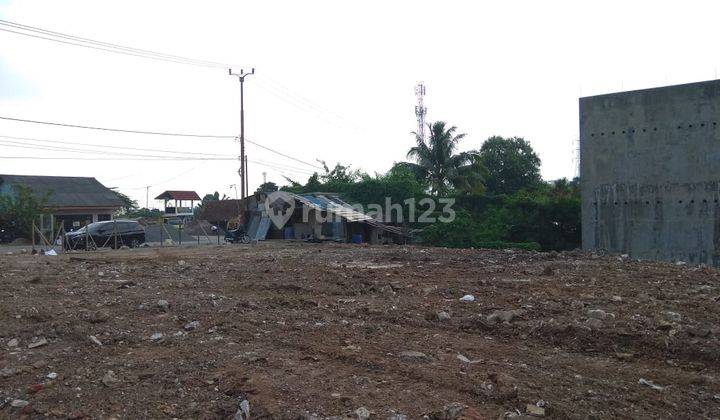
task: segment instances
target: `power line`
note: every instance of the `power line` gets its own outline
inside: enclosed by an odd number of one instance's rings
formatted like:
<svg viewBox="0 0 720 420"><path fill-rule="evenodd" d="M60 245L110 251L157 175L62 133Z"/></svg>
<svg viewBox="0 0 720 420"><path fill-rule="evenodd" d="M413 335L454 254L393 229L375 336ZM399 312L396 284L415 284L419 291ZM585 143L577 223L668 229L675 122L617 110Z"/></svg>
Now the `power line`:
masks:
<svg viewBox="0 0 720 420"><path fill-rule="evenodd" d="M0 20L0 26L5 26L5 28L0 27L0 31L76 46L107 52L181 64L185 64L213 68L225 68L238 67L235 65L214 61L198 59L188 57L121 45L63 33L32 26L4 20ZM264 79L275 86L279 94L272 91L269 86L261 86L264 90L301 109L306 108L320 114L326 114L348 123L350 122L338 114L323 107L301 95L294 92L284 85L265 75ZM362 128L354 124L350 123L353 129L358 130ZM289 100L280 95L286 96Z"/></svg>
<svg viewBox="0 0 720 420"><path fill-rule="evenodd" d="M202 134L177 133L148 131L124 129L109 128L90 126L62 123L42 121L24 119L2 116L0 116L0 119L12 121L40 124L76 128L88 129L118 132L154 135L201 138L233 139L237 136L204 135Z"/></svg>
<svg viewBox="0 0 720 420"><path fill-rule="evenodd" d="M80 153L122 156L127 156L149 158L155 158L169 160L195 160L195 158L188 156L175 156L153 155L133 153L127 153L112 151L93 150L47 145L43 144L39 145L7 140L0 140L0 145L7 147L11 147L38 150L45 150ZM204 160L236 160L231 158L225 158L209 157Z"/></svg>
<svg viewBox="0 0 720 420"><path fill-rule="evenodd" d="M91 39L49 30L28 25L21 24L0 19L0 25L10 26L16 28L32 32L45 34L66 39L114 48L138 53L158 56L176 60L190 61L211 66L226 68L229 66L228 64L206 60L195 59L193 58L164 53L148 50L124 46L122 45L99 41Z"/></svg>
<svg viewBox="0 0 720 420"><path fill-rule="evenodd" d="M4 20L0 20L0 30L11 33L70 45L112 53L132 56L167 62L213 68L231 68L240 66L223 62L199 59L189 57L122 45L69 34ZM268 76L262 77L279 91L279 95L269 90L270 86L263 87L264 90L301 109L304 107L320 114L325 114L349 124L353 130L363 131L364 128L353 123L337 113L323 107ZM292 100L292 102L280 96L281 94Z"/></svg>
<svg viewBox="0 0 720 420"><path fill-rule="evenodd" d="M8 136L0 135L0 138L14 139L19 140L31 141L49 143L56 143L74 145L109 148L114 149L159 152L191 155L214 156L218 157L227 156L222 154L204 153L185 151L154 149L139 148L124 146L118 146L99 144L95 144L74 142L55 140L41 139L25 137Z"/></svg>
<svg viewBox="0 0 720 420"><path fill-rule="evenodd" d="M29 31L34 33L28 33L0 27L0 31L3 31L34 38L41 39L64 44L113 53L168 62L204 67L219 68L227 68L227 65L206 63L199 60L187 59L174 59L169 55L160 53L156 53L157 55L133 52L131 47L111 48L106 48L92 44L102 45L106 43L96 42L91 43L86 41L81 41L88 43L75 42L46 36L38 35L39 31L24 30ZM65 39L74 39L70 36L66 36ZM23 28L13 27L19 29ZM143 51L138 49L134 50Z"/></svg>
<svg viewBox="0 0 720 420"><path fill-rule="evenodd" d="M73 160L96 161L170 161L168 162L177 161L227 161L236 160L238 159L230 158L225 159L219 158L215 159L211 158L177 158L173 159L161 158L95 158L69 157L50 157L28 156L0 156L0 159L8 159L41 160Z"/></svg>
<svg viewBox="0 0 720 420"><path fill-rule="evenodd" d="M262 145L250 140L245 139L247 142L252 144L263 149L270 151L279 155L290 159L299 162L313 167L319 169L324 170L324 168L293 157L278 151Z"/></svg>
<svg viewBox="0 0 720 420"><path fill-rule="evenodd" d="M165 158L171 159L182 158L187 158L190 156L163 156L120 152L104 150L97 150L70 148L45 144L36 144L37 142L66 144L96 147L102 147L115 148L123 150L131 150L174 153L191 154L195 156L222 157L227 155L174 151L158 149L150 149L116 146L94 145L96 144L69 142L54 140L47 140L24 137L6 136L0 134L0 144L10 147L45 150L49 150L95 154L103 154L127 156L142 157ZM277 169L281 169L295 172L312 174L313 171L280 163L257 160L249 160L250 162ZM23 140L26 142L20 142L2 139L10 139ZM235 159L225 158L229 160Z"/></svg>
<svg viewBox="0 0 720 420"><path fill-rule="evenodd" d="M102 127L53 122L16 118L14 117L0 116L0 119L4 120L36 124L95 130L139 134L186 137L201 138L224 139L236 139L236 136L205 135L201 134L177 133L123 129ZM325 168L291 156L253 141L246 139L247 142L261 148L284 157L317 169L323 170Z"/></svg>

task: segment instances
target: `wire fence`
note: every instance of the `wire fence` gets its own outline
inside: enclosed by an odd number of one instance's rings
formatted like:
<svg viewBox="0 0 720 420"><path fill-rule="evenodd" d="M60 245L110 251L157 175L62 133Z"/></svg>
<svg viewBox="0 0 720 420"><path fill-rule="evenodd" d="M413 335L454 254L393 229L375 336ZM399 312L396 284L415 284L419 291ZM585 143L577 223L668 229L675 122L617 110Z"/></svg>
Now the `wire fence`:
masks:
<svg viewBox="0 0 720 420"><path fill-rule="evenodd" d="M185 247L209 245L222 245L226 243L224 234L218 228L209 233L202 224L197 224L201 234L189 235L183 232L184 228L183 224L174 225L166 223L162 218L145 225L143 234L133 233L129 234L119 229L117 219L110 222L112 228L108 233L91 232L91 224L87 224L81 233L66 232L65 225L61 223L58 229L41 228L37 223L33 222L31 238L32 253L49 254L57 254L67 252L85 251L90 252L105 249L115 250L132 248L163 247ZM148 240L147 236L149 229L151 238L156 240Z"/></svg>

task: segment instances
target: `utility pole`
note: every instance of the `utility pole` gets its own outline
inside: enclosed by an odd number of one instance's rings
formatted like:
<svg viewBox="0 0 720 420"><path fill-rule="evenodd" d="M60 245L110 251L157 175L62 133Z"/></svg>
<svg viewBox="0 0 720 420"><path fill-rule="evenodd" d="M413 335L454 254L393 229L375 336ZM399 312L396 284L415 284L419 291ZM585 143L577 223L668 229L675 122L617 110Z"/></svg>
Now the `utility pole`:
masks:
<svg viewBox="0 0 720 420"><path fill-rule="evenodd" d="M146 186L146 209L149 209L149 188L152 186Z"/></svg>
<svg viewBox="0 0 720 420"><path fill-rule="evenodd" d="M239 74L233 73L232 68L228 70L229 75L237 76L240 82L240 146L241 150L240 159L241 166L239 172L241 179L241 198L246 198L247 174L247 168L245 152L244 133L244 81L246 76L255 74L255 70L253 67L250 73L246 73L241 69Z"/></svg>
<svg viewBox="0 0 720 420"><path fill-rule="evenodd" d="M245 190L248 196L249 194L250 196L249 185L249 177L248 164L247 155L245 155L244 170L245 168Z"/></svg>

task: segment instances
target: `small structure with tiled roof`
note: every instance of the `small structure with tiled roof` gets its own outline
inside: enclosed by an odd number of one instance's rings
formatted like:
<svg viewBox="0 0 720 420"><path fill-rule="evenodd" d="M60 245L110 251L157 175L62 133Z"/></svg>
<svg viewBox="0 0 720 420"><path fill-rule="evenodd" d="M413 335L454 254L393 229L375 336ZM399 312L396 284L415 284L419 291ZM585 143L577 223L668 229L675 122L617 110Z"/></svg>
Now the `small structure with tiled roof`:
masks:
<svg viewBox="0 0 720 420"><path fill-rule="evenodd" d="M193 215L193 211L196 201L201 201L201 199L195 191L177 190L169 190L164 192L155 198L157 200L163 200L164 203L165 217L180 217L185 218ZM190 206L183 206L183 202L188 202L189 200Z"/></svg>

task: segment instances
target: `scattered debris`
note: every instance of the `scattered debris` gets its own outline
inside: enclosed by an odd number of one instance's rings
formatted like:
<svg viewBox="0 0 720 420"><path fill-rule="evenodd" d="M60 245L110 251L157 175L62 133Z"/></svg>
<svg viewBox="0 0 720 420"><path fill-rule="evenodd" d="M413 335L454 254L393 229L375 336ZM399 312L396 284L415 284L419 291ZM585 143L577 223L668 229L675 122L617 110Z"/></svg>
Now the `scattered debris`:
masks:
<svg viewBox="0 0 720 420"><path fill-rule="evenodd" d="M498 322L506 323L507 324L511 323L514 319L523 315L525 311L521 309L514 309L516 310L495 311L490 314L486 317L486 321L490 324L495 324Z"/></svg>
<svg viewBox="0 0 720 420"><path fill-rule="evenodd" d="M460 298L460 301L467 302L471 302L475 301L475 297L474 296L470 294L467 294Z"/></svg>
<svg viewBox="0 0 720 420"><path fill-rule="evenodd" d="M587 311L587 317L593 319L604 320L608 318L615 318L615 314L609 313L601 309L592 309Z"/></svg>
<svg viewBox="0 0 720 420"><path fill-rule="evenodd" d="M200 322L198 321L193 321L186 324L185 323L184 330L187 331L192 331L200 327Z"/></svg>
<svg viewBox="0 0 720 420"><path fill-rule="evenodd" d="M459 353L458 352L457 359L463 362L468 364L472 364L481 363L482 361L482 359L478 359L472 360L463 355Z"/></svg>
<svg viewBox="0 0 720 420"><path fill-rule="evenodd" d="M355 415L357 416L357 420L366 420L370 419L371 415L371 412L365 407L361 407L356 410L355 411Z"/></svg>
<svg viewBox="0 0 720 420"><path fill-rule="evenodd" d="M661 386L654 383L648 380L646 380L642 378L639 379L639 384L647 386L655 390L662 391L666 388L665 386Z"/></svg>
<svg viewBox="0 0 720 420"><path fill-rule="evenodd" d="M18 408L23 408L29 405L30 404L29 401L19 399L15 399L10 403L11 407Z"/></svg>
<svg viewBox="0 0 720 420"><path fill-rule="evenodd" d="M119 378L115 375L114 371L110 370L108 370L104 376L103 375L102 382L103 384L108 387L113 387L117 385L121 382Z"/></svg>
<svg viewBox="0 0 720 420"><path fill-rule="evenodd" d="M158 300L157 305L158 308L163 312L168 312L170 306L168 301L166 300Z"/></svg>
<svg viewBox="0 0 720 420"><path fill-rule="evenodd" d="M239 399L237 406L237 410L233 419L234 420L250 420L250 406L249 402L247 398L243 393Z"/></svg>
<svg viewBox="0 0 720 420"><path fill-rule="evenodd" d="M6 378L9 377L13 376L17 374L17 369L14 369L16 368L9 366L3 367L5 368L0 369L0 377Z"/></svg>
<svg viewBox="0 0 720 420"><path fill-rule="evenodd" d="M414 363L424 363L432 361L432 358L424 353L417 351L410 350L406 350L399 353L399 357L402 361Z"/></svg>
<svg viewBox="0 0 720 420"><path fill-rule="evenodd" d="M528 415L539 417L544 417L545 415L545 409L543 406L539 406L536 404L527 404L526 407L526 411Z"/></svg>
<svg viewBox="0 0 720 420"><path fill-rule="evenodd" d="M253 247L210 246L138 249L64 255L44 259L21 255L0 259L0 292L5 302L0 348L0 418L218 418L248 418L278 418L349 419L368 416L384 420L475 418L474 407L488 419L588 417L603 418L673 417L714 418L720 410L720 370L715 359L720 332L714 307L720 300L717 269L692 270L654 262L617 263L615 255L594 257L582 251L551 254L523 251L444 249L409 246L358 247L328 242L315 244L266 240ZM9 406L14 399L28 400L27 411ZM28 351L28 344L45 338L48 344ZM457 300L466 293L476 294L473 303ZM366 266L400 264L400 268L372 269ZM252 398L252 413L238 406ZM548 264L554 268L553 275L540 275ZM539 402L539 397L553 402L551 408ZM353 262L359 265L348 269L341 264Z"/></svg>
<svg viewBox="0 0 720 420"><path fill-rule="evenodd" d="M40 347L45 345L49 343L48 342L45 338L41 338L28 344L28 348L31 349Z"/></svg>
<svg viewBox="0 0 720 420"><path fill-rule="evenodd" d="M675 322L679 322L682 320L682 316L679 313L671 311L665 311L665 315L672 321Z"/></svg>

